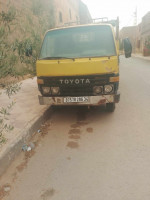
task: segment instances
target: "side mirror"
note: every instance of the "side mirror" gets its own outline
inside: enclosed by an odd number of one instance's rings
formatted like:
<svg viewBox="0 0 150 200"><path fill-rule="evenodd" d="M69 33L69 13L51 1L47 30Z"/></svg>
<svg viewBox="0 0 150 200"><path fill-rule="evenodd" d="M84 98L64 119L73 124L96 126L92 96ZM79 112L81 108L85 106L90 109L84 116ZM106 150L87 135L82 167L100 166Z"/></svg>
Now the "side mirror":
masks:
<svg viewBox="0 0 150 200"><path fill-rule="evenodd" d="M123 41L124 50L125 54L126 59L127 58L131 57L132 50L132 46L130 41L129 38L125 38Z"/></svg>
<svg viewBox="0 0 150 200"><path fill-rule="evenodd" d="M30 46L26 48L25 51L25 55L29 57L32 56L32 46Z"/></svg>

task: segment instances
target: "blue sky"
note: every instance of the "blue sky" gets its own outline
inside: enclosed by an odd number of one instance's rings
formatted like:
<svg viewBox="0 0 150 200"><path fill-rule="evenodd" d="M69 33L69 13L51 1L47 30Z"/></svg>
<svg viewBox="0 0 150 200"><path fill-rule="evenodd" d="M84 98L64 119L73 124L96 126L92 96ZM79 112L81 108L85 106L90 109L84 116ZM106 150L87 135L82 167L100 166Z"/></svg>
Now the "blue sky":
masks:
<svg viewBox="0 0 150 200"><path fill-rule="evenodd" d="M88 7L90 12L92 16L92 18L107 17L110 19L115 19L118 15L120 19L120 27L129 26L135 25L134 24L134 13L136 10L137 8L137 23L140 23L143 16L149 11L150 11L150 0L128 0L124 1L118 0L82 0Z"/></svg>

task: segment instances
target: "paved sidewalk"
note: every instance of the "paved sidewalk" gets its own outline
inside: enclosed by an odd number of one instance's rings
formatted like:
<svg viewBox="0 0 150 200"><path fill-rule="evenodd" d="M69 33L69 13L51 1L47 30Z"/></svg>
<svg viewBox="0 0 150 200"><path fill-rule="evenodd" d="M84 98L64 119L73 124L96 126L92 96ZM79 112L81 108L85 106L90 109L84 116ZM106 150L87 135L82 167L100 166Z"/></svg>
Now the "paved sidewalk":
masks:
<svg viewBox="0 0 150 200"><path fill-rule="evenodd" d="M43 106L39 105L38 98L39 91L38 91L37 87L36 78L32 79L29 79L22 81L21 90L15 95L13 95L11 99L7 98L9 97L3 93L0 97L0 106L3 107L8 106L8 105L13 99L16 103L13 108L9 117L9 119L8 123L14 126L14 130L4 135L6 136L7 142L1 146L0 147L0 176L4 172L7 167L14 158L21 150L21 148L25 141L30 138L33 133L39 128L42 122L44 122L45 118L51 113L51 110L49 106Z"/></svg>
<svg viewBox="0 0 150 200"><path fill-rule="evenodd" d="M133 57L142 58L140 59L149 60L150 62L150 56L144 56L141 54L132 54Z"/></svg>

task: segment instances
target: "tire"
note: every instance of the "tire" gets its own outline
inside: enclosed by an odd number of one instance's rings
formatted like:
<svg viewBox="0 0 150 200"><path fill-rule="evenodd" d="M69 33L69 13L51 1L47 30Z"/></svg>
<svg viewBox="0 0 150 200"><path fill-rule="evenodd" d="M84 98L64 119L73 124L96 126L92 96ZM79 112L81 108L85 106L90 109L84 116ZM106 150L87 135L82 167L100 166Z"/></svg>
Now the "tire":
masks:
<svg viewBox="0 0 150 200"><path fill-rule="evenodd" d="M115 103L107 103L106 106L106 111L109 112L114 112L115 108Z"/></svg>

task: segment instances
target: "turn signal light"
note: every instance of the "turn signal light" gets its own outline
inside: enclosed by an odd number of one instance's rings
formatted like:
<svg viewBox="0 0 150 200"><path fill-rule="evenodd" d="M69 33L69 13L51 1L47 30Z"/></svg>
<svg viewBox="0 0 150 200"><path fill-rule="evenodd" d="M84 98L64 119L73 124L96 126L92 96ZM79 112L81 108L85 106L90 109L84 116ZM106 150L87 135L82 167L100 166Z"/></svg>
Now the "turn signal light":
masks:
<svg viewBox="0 0 150 200"><path fill-rule="evenodd" d="M44 84L44 80L42 79L37 78L37 83L40 84Z"/></svg>
<svg viewBox="0 0 150 200"><path fill-rule="evenodd" d="M109 78L109 82L119 82L119 76L115 77L111 77Z"/></svg>

